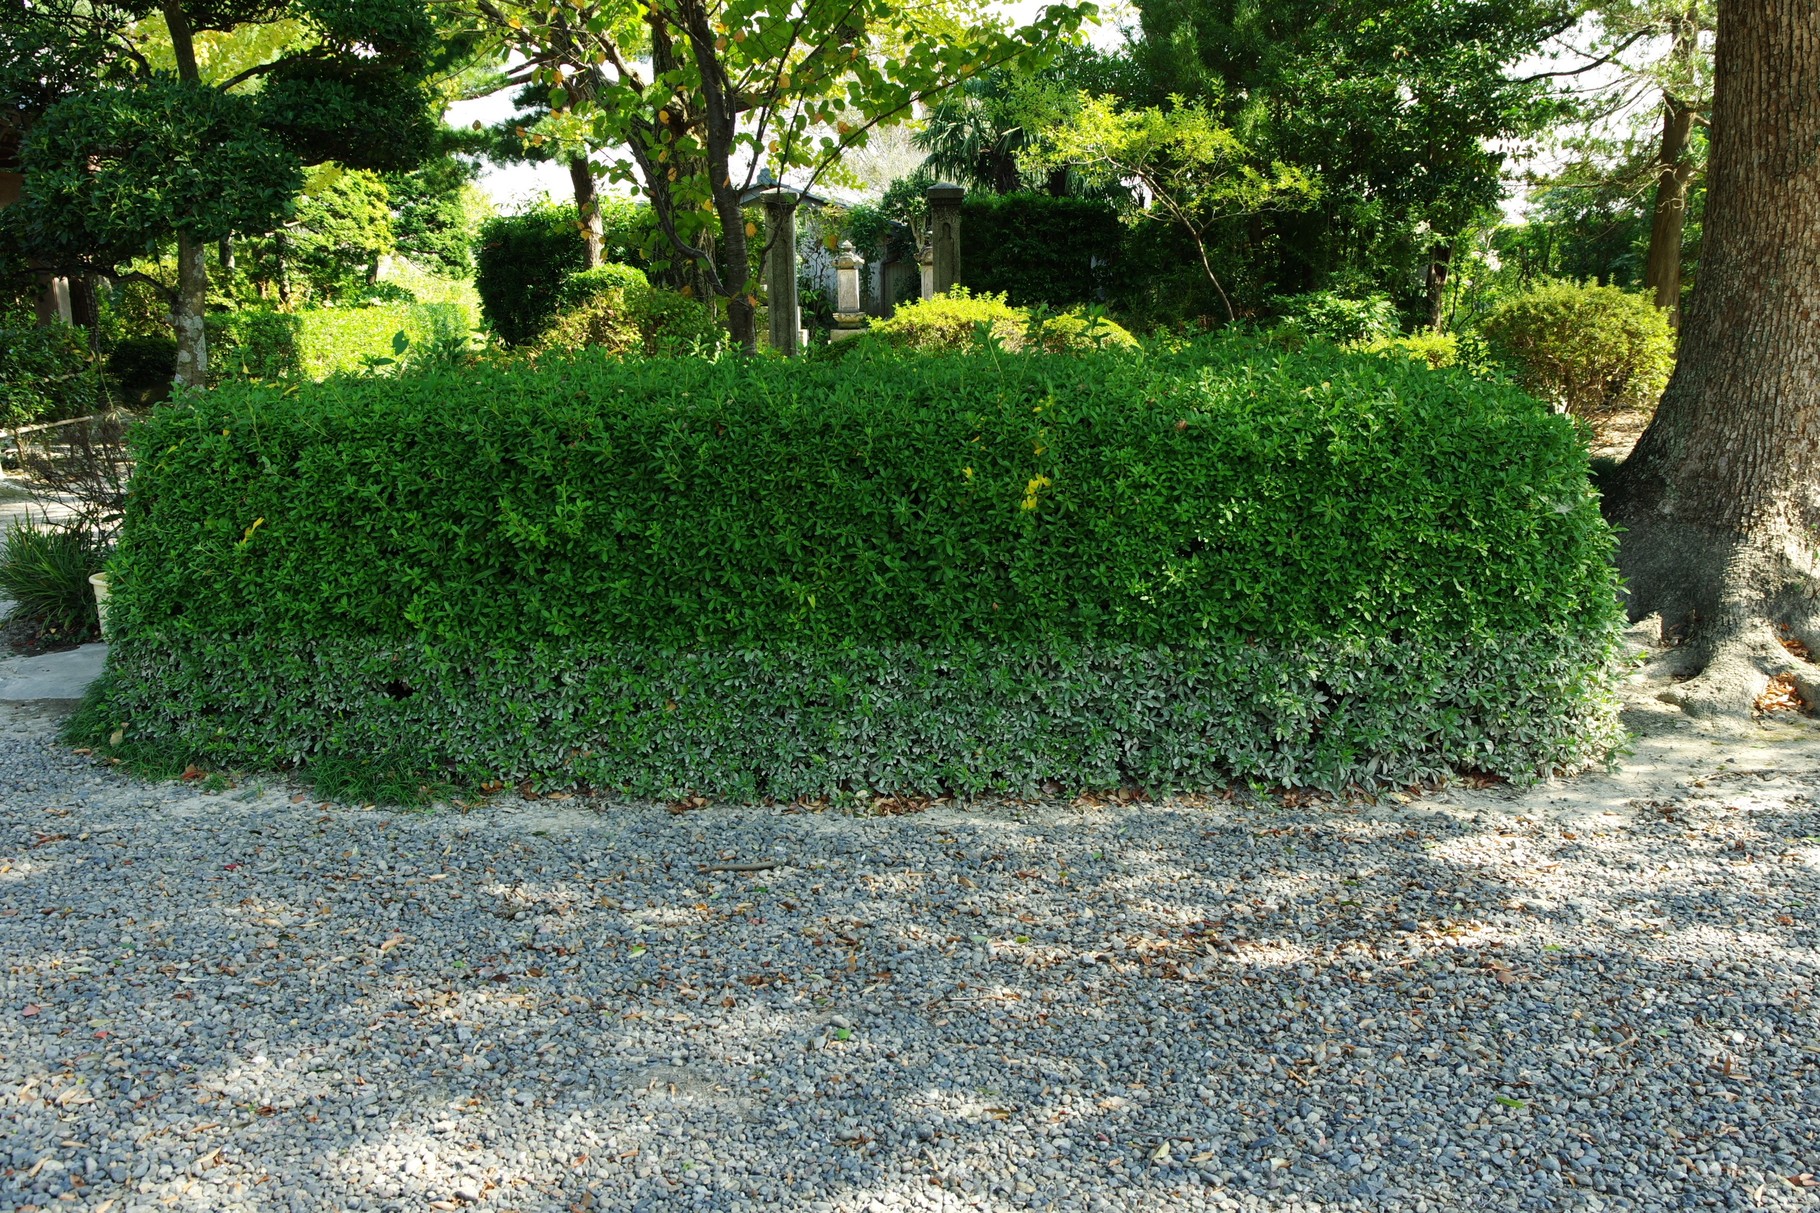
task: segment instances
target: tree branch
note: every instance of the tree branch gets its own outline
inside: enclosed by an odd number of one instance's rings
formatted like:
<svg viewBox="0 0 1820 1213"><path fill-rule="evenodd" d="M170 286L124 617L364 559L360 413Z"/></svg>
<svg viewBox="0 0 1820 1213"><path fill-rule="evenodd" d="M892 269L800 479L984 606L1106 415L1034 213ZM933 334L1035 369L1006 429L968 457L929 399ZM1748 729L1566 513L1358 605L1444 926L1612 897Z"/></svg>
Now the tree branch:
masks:
<svg viewBox="0 0 1820 1213"><path fill-rule="evenodd" d="M1649 25L1635 31L1619 45L1603 56L1571 70L1549 71L1514 79L1512 83L1521 84L1535 83L1544 80L1580 75L1610 63L1631 46L1645 37L1661 31L1659 25Z"/></svg>

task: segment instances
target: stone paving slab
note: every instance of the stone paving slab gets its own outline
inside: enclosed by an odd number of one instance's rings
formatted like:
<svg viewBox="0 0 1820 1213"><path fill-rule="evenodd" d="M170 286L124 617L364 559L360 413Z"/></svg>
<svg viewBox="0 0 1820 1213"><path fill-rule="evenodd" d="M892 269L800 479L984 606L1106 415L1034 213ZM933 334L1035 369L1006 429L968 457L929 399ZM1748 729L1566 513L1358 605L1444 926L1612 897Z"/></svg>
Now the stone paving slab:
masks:
<svg viewBox="0 0 1820 1213"><path fill-rule="evenodd" d="M108 646L103 643L90 643L71 650L27 656L0 659L0 702L23 702L47 700L79 700L104 669Z"/></svg>

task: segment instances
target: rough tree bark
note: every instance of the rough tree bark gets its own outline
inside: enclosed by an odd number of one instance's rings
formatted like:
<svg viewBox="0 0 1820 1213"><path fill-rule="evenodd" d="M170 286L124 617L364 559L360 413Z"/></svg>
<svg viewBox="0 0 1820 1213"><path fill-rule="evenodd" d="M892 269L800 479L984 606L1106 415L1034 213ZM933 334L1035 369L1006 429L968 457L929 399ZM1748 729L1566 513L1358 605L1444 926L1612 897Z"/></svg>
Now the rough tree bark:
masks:
<svg viewBox="0 0 1820 1213"><path fill-rule="evenodd" d="M208 364L204 317L207 297L208 279L204 244L185 231L178 234L178 286L173 316L177 348L174 384L179 387L206 385Z"/></svg>
<svg viewBox="0 0 1820 1213"><path fill-rule="evenodd" d="M1773 676L1791 676L1804 700L1820 704L1820 669L1792 655L1778 637L1788 636L1820 654L1820 567L1815 551L1820 533L1820 62L1820 7L1811 0L1720 0L1706 223L1701 272L1682 327L1679 365L1653 420L1631 457L1615 472L1607 499L1607 516L1622 528L1620 556L1633 621L1659 614L1666 634L1688 638L1671 657L1690 678L1664 696L1694 715L1746 714Z"/></svg>
<svg viewBox="0 0 1820 1213"><path fill-rule="evenodd" d="M578 215L582 225L585 247L585 269L597 269L603 264L603 228L597 192L591 164L585 155L570 157L568 164Z"/></svg>
<svg viewBox="0 0 1820 1213"><path fill-rule="evenodd" d="M178 238L178 280L177 303L173 318L178 348L173 382L176 387L206 386L208 359L204 320L208 283L205 243L181 231ZM187 82L198 82L199 74L190 24L177 0L165 0L162 10L171 38L179 77Z"/></svg>
<svg viewBox="0 0 1820 1213"><path fill-rule="evenodd" d="M694 45L704 101L704 131L713 207L720 222L719 242L713 251L713 276L716 293L726 299L726 324L733 344L748 355L757 351L757 331L744 215L740 202L741 190L734 185L731 175L741 111L738 86L728 76L714 49L715 34L705 6L692 0L682 6L687 36Z"/></svg>
<svg viewBox="0 0 1820 1213"><path fill-rule="evenodd" d="M1657 178L1651 233L1645 261L1645 286L1654 292L1655 306L1668 311L1671 325L1680 326L1681 260L1689 187L1695 168L1687 153L1696 116L1696 105L1665 90L1663 94L1663 126L1656 167ZM1671 59L1685 63L1698 54L1698 28L1692 20L1684 16L1673 23Z"/></svg>
<svg viewBox="0 0 1820 1213"><path fill-rule="evenodd" d="M1657 181L1650 238L1646 256L1644 282L1647 289L1653 290L1655 306L1668 311L1671 325L1680 325L1681 259L1689 187L1694 167L1686 152L1695 118L1693 108L1671 95L1665 94L1662 134L1657 166Z"/></svg>
<svg viewBox="0 0 1820 1213"><path fill-rule="evenodd" d="M1453 249L1451 244L1438 243L1431 248L1429 265L1426 276L1426 285L1429 310L1429 327L1436 332L1445 332L1447 327L1446 306L1446 289L1449 278Z"/></svg>

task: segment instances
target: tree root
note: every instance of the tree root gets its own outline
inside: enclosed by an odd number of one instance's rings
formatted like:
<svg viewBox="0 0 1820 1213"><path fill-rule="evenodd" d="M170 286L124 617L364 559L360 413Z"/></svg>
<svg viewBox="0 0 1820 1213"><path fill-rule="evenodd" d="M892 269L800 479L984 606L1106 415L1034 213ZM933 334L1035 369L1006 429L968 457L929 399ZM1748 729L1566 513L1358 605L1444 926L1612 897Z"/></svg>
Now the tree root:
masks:
<svg viewBox="0 0 1820 1213"><path fill-rule="evenodd" d="M1783 642L1784 635L1815 651L1804 638L1810 629L1758 619L1715 636L1708 634L1699 645L1669 651L1652 664L1651 673L1685 679L1661 693L1657 698L1680 707L1689 717L1742 721L1751 719L1773 678L1789 679L1804 704L1820 708L1820 666L1793 654Z"/></svg>

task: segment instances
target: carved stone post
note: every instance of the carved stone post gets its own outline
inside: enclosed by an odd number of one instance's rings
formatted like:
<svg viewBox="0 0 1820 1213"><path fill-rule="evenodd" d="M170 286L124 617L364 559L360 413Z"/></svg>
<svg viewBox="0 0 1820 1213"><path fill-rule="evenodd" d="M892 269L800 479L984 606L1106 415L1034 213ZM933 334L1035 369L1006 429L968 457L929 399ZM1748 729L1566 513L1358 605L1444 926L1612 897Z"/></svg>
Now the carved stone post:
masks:
<svg viewBox="0 0 1820 1213"><path fill-rule="evenodd" d="M926 241L916 256L920 277L920 298L926 300L934 296L934 255L932 245Z"/></svg>
<svg viewBox="0 0 1820 1213"><path fill-rule="evenodd" d="M770 249L766 262L769 317L769 338L774 349L787 356L798 353L800 337L797 266L796 223L797 197L775 189L764 196Z"/></svg>
<svg viewBox="0 0 1820 1213"><path fill-rule="evenodd" d="M835 321L837 327L831 336L835 340L842 340L863 330L870 323L863 310L861 296L860 271L864 261L857 253L851 241L842 241L834 263L836 272L836 296Z"/></svg>
<svg viewBox="0 0 1820 1213"><path fill-rule="evenodd" d="M950 184L936 184L927 189L932 235L933 261L933 293L944 293L960 282L960 206L966 192L962 187Z"/></svg>

